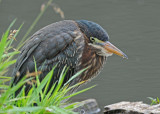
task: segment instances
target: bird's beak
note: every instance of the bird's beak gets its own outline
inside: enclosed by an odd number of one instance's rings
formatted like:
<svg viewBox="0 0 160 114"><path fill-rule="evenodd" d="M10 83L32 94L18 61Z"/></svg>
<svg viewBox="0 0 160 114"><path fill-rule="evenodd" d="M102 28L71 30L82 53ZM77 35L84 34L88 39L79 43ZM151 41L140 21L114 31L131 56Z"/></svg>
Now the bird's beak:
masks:
<svg viewBox="0 0 160 114"><path fill-rule="evenodd" d="M108 53L112 54L113 53L122 57L128 59L127 55L125 54L119 49L111 43L108 41L107 42L103 42L103 47L107 53Z"/></svg>

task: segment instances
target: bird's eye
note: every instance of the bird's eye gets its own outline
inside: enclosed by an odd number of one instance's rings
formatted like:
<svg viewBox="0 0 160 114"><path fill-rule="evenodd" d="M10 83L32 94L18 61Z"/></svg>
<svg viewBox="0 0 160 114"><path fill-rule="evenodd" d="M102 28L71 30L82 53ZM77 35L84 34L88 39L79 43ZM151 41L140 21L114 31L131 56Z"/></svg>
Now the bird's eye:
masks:
<svg viewBox="0 0 160 114"><path fill-rule="evenodd" d="M90 40L93 42L95 42L95 38L94 37L90 37Z"/></svg>

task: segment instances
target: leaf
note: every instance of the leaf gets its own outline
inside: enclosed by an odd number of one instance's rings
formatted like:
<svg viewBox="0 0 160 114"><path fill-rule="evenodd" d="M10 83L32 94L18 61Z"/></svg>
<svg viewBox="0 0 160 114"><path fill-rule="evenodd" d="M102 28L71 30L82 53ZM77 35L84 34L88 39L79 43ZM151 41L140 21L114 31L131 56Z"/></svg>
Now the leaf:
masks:
<svg viewBox="0 0 160 114"><path fill-rule="evenodd" d="M66 106L65 109L73 109L79 107L80 102L74 102L76 103L72 103Z"/></svg>
<svg viewBox="0 0 160 114"><path fill-rule="evenodd" d="M160 102L159 98L157 96L157 104L159 104Z"/></svg>
<svg viewBox="0 0 160 114"><path fill-rule="evenodd" d="M1 80L2 78L7 79L11 79L11 77L5 76L0 76Z"/></svg>
<svg viewBox="0 0 160 114"><path fill-rule="evenodd" d="M43 107L15 107L15 108L7 110L8 113L10 113L17 112L15 113L20 112L35 112L43 109Z"/></svg>
<svg viewBox="0 0 160 114"><path fill-rule="evenodd" d="M54 72L54 68L55 69L57 65L55 65L52 69L47 75L47 76L50 75L49 77L50 77L45 87L43 94L45 95L46 94L50 83L53 77L52 77ZM53 90L52 89L52 91L53 91Z"/></svg>
<svg viewBox="0 0 160 114"><path fill-rule="evenodd" d="M16 62L16 60L11 60L13 61L3 62L5 63L1 64L0 69L0 71L8 67Z"/></svg>
<svg viewBox="0 0 160 114"><path fill-rule="evenodd" d="M13 56L20 53L20 51L15 51L5 54L3 54L2 57L3 58L11 56Z"/></svg>
<svg viewBox="0 0 160 114"><path fill-rule="evenodd" d="M89 68L84 68L86 69L83 69L78 72L69 79L64 85L70 84L68 83L70 82L75 78L85 71L86 70Z"/></svg>
<svg viewBox="0 0 160 114"><path fill-rule="evenodd" d="M22 23L13 37L16 38L16 37L20 31L24 23ZM8 42L7 46L10 47L11 47L12 43L13 43L14 39L12 39Z"/></svg>
<svg viewBox="0 0 160 114"><path fill-rule="evenodd" d="M61 86L63 82L65 75L67 71L67 69L65 72L66 67L67 66L65 66L62 71L59 79L58 84L55 89L53 93L52 97L55 97Z"/></svg>
<svg viewBox="0 0 160 114"><path fill-rule="evenodd" d="M153 105L157 104L157 103L156 99L152 98L153 97L148 97L151 101L151 105Z"/></svg>
<svg viewBox="0 0 160 114"><path fill-rule="evenodd" d="M95 85L84 89L77 92L73 93L72 94L62 98L64 99L62 100L70 98L81 93L93 88L93 87L97 86Z"/></svg>
<svg viewBox="0 0 160 114"><path fill-rule="evenodd" d="M16 21L16 18L10 25L5 33L2 37L0 44L0 61L1 63L2 56L4 52L6 45L7 40L10 29Z"/></svg>
<svg viewBox="0 0 160 114"><path fill-rule="evenodd" d="M45 108L51 112L58 114L78 114L75 112L71 112L73 111L66 110L62 108L54 106L50 106L52 107Z"/></svg>
<svg viewBox="0 0 160 114"><path fill-rule="evenodd" d="M54 97L52 98L50 96L51 96L54 89L56 87L57 84L57 82L55 82L49 92L47 93L47 95L45 96L45 99L43 100L43 106L46 106L47 104L50 104L51 101L53 101L52 99L54 99ZM49 97L50 97L50 98ZM47 102L48 101L48 102Z"/></svg>

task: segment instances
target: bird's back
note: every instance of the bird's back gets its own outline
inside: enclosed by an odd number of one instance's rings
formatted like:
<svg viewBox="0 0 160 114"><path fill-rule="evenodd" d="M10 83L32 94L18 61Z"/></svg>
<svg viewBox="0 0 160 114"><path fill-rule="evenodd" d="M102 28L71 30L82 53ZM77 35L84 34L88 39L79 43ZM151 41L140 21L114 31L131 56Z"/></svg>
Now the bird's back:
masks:
<svg viewBox="0 0 160 114"><path fill-rule="evenodd" d="M25 44L21 50L21 51L20 55L19 55L12 74L14 78L12 82L12 86L13 86L19 82L26 73L31 73L35 71L35 65L34 58L36 62L37 69L42 72L39 77L41 81L53 67L54 65L58 66L55 68L53 76L51 81L50 88L54 83L54 82L58 80L61 72L65 65L69 67L69 71L67 72L65 81L66 81L76 72L80 69L79 64L80 66L80 61L85 43L84 42L84 37L83 35L74 21L66 20L68 21L61 21L47 26L41 29L31 36L31 37ZM26 86L26 93L28 93L28 91L31 86L29 82L25 84ZM20 89L15 93L18 94L21 89Z"/></svg>

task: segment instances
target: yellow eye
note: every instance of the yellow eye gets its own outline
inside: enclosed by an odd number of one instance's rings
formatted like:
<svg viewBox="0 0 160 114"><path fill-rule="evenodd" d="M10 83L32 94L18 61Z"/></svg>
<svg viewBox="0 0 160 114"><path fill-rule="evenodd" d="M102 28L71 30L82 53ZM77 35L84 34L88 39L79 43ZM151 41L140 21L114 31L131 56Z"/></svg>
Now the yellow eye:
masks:
<svg viewBox="0 0 160 114"><path fill-rule="evenodd" d="M93 42L95 42L95 38L94 37L90 37L90 40Z"/></svg>

